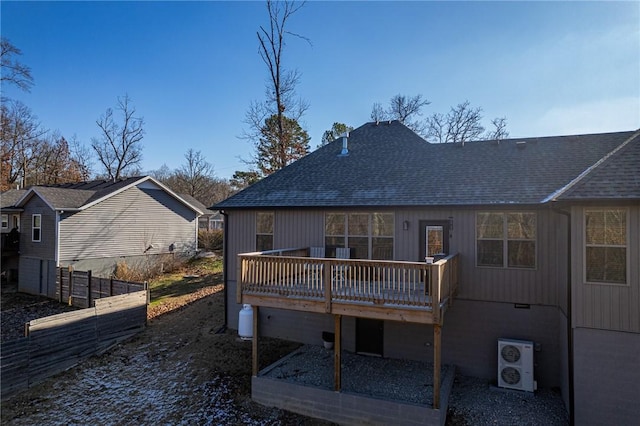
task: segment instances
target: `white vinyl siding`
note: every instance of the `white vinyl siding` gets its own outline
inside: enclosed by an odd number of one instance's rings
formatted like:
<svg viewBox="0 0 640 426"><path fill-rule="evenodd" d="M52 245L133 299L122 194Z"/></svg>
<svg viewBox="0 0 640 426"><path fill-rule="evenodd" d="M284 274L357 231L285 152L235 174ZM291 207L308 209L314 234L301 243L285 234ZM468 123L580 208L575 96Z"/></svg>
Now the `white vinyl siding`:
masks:
<svg viewBox="0 0 640 426"><path fill-rule="evenodd" d="M60 261L100 258L123 257L170 253L171 245L175 249L174 253L194 253L196 246L197 222L196 213L161 189L142 189L133 187L81 212L63 214L59 223L60 245Z"/></svg>

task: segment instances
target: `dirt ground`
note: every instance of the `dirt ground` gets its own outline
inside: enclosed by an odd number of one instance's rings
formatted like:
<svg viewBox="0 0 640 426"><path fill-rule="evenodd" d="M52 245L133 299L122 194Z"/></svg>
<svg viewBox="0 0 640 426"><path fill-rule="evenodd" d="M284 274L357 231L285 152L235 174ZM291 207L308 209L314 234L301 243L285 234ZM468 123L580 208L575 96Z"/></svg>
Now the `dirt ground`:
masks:
<svg viewBox="0 0 640 426"><path fill-rule="evenodd" d="M148 326L143 332L100 356L96 356L1 403L0 425L83 425L90 424L113 425L145 424L191 425L326 425L330 423L259 405L251 401L251 343L239 339L235 331L224 330L224 301L221 273L210 273L194 278L186 275L187 280L202 280L200 284L190 281L161 288L167 294L148 308ZM546 424L567 425L559 397L548 393L537 394L535 398L507 392L487 392L487 384L481 380L459 377L456 383L447 425ZM262 337L260 341L260 368L264 368L297 348L299 344ZM17 301L28 302L28 296L2 293L3 318L11 305L11 296ZM187 286L189 291L176 291ZM36 297L35 304L44 302ZM519 421L513 422L515 413Z"/></svg>
<svg viewBox="0 0 640 426"><path fill-rule="evenodd" d="M171 301L171 306L161 305L152 308L150 315L161 312L150 320L145 331L101 356L88 359L78 366L67 371L2 402L1 423L21 425L70 424L148 424L152 423L173 424L311 424L322 425L326 423L259 405L250 400L251 355L251 343L239 340L234 332L220 330L224 323L222 285L213 285ZM298 345L280 340L263 338L261 342L261 365L266 366L292 351Z"/></svg>

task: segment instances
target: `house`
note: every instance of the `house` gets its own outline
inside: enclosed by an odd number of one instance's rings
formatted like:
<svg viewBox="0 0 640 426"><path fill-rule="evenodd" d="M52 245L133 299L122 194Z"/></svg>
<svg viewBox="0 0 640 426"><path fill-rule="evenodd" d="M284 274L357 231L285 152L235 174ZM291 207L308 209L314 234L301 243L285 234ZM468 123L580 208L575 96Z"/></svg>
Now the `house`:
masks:
<svg viewBox="0 0 640 426"><path fill-rule="evenodd" d="M205 205L192 196L188 194L180 194L180 197L203 212L203 214L199 217L198 222L198 230L222 230L224 225L223 222L223 218L219 211L213 210L208 209Z"/></svg>
<svg viewBox="0 0 640 426"><path fill-rule="evenodd" d="M2 216L17 217L20 226L19 253L13 253L12 262L18 263L19 291L55 297L56 267L71 266L79 270L91 270L97 276L110 276L114 271L116 264L123 261L134 267L147 267L165 257L194 255L197 245L197 219L202 212L150 176L128 178L114 181L108 180L31 187L24 190L12 190L2 193Z"/></svg>
<svg viewBox="0 0 640 426"><path fill-rule="evenodd" d="M255 330L264 335L317 344L321 331L336 330L336 360L341 346L346 351L372 353L383 357L434 361L435 389L440 363L453 364L463 374L494 380L501 386L529 390L559 387L574 424L634 424L640 415L640 363L640 131L582 135L527 138L447 144L429 144L398 121L366 124L216 205L225 216L225 264L228 326L237 328L240 303L253 303ZM501 344L527 352L534 370L524 369L518 359L496 353ZM300 396L293 409L314 408L316 415L331 419L343 406L325 410ZM350 248L350 260L335 259L337 248ZM338 282L331 274L347 267L351 276ZM325 258L308 257L312 247L323 247ZM336 361L336 391L339 390L340 363ZM311 267L319 274L306 275ZM526 380L518 375L534 374ZM503 362L514 364L503 369Z"/></svg>
<svg viewBox="0 0 640 426"><path fill-rule="evenodd" d="M20 215L21 209L12 207L17 201L27 191L23 190L13 190L0 194L1 225L0 234L0 245L1 259L0 263L2 270L2 278L3 282L17 283L18 275L18 261L20 232Z"/></svg>

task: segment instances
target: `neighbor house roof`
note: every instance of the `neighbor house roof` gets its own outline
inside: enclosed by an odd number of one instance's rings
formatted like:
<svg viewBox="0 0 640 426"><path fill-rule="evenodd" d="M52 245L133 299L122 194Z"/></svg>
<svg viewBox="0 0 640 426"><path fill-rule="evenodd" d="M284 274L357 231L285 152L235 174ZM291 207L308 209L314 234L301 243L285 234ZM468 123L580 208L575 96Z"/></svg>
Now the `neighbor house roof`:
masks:
<svg viewBox="0 0 640 426"><path fill-rule="evenodd" d="M115 180L97 180L85 182L33 186L21 191L20 195L14 200L12 206L20 207L34 195L39 196L52 210L83 210L123 191L133 186L141 185L147 182L157 188L162 189L182 203L199 214L202 214L202 210L179 196L159 182L149 176L139 176ZM3 199L7 193L11 191L2 194ZM14 193L9 196L15 198ZM1 202L4 208L5 201Z"/></svg>
<svg viewBox="0 0 640 426"><path fill-rule="evenodd" d="M217 211L208 209L205 205L192 196L188 194L179 194L181 198L193 205L197 207L202 211L204 216L213 216L219 213Z"/></svg>
<svg viewBox="0 0 640 426"><path fill-rule="evenodd" d="M0 196L0 208L9 210L12 209L16 209L15 206L16 202L27 192L23 189L12 189L1 193Z"/></svg>
<svg viewBox="0 0 640 426"><path fill-rule="evenodd" d="M341 155L342 147L341 138L332 142L214 206L219 209L242 208L402 206L539 204L549 201L551 196L569 184L634 135L633 131L599 134L526 138L443 144L430 144L399 122L368 123L350 132L348 139L348 155ZM635 164L637 177L637 161L631 161L630 168Z"/></svg>

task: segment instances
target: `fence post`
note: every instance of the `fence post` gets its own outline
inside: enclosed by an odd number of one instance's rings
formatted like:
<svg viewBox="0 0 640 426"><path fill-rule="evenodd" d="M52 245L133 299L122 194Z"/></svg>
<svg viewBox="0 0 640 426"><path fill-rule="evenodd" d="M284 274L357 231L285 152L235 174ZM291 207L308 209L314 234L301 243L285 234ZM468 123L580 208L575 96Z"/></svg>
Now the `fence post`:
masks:
<svg viewBox="0 0 640 426"><path fill-rule="evenodd" d="M68 267L69 277L69 285L68 304L70 306L72 306L72 302L73 284L73 268L70 264Z"/></svg>
<svg viewBox="0 0 640 426"><path fill-rule="evenodd" d="M63 289L63 268L60 267L59 270L58 279L59 277L58 290L58 302L61 303L62 303L63 297L62 293Z"/></svg>
<svg viewBox="0 0 640 426"><path fill-rule="evenodd" d="M113 276L111 276L109 280L110 280L109 285L109 296L113 296Z"/></svg>
<svg viewBox="0 0 640 426"><path fill-rule="evenodd" d="M144 288L147 293L146 292L147 301L147 305L151 304L150 303L150 293L149 286L147 281L144 281Z"/></svg>
<svg viewBox="0 0 640 426"><path fill-rule="evenodd" d="M87 308L91 307L92 297L92 271L88 269L87 274L87 285L88 283L87 290Z"/></svg>

